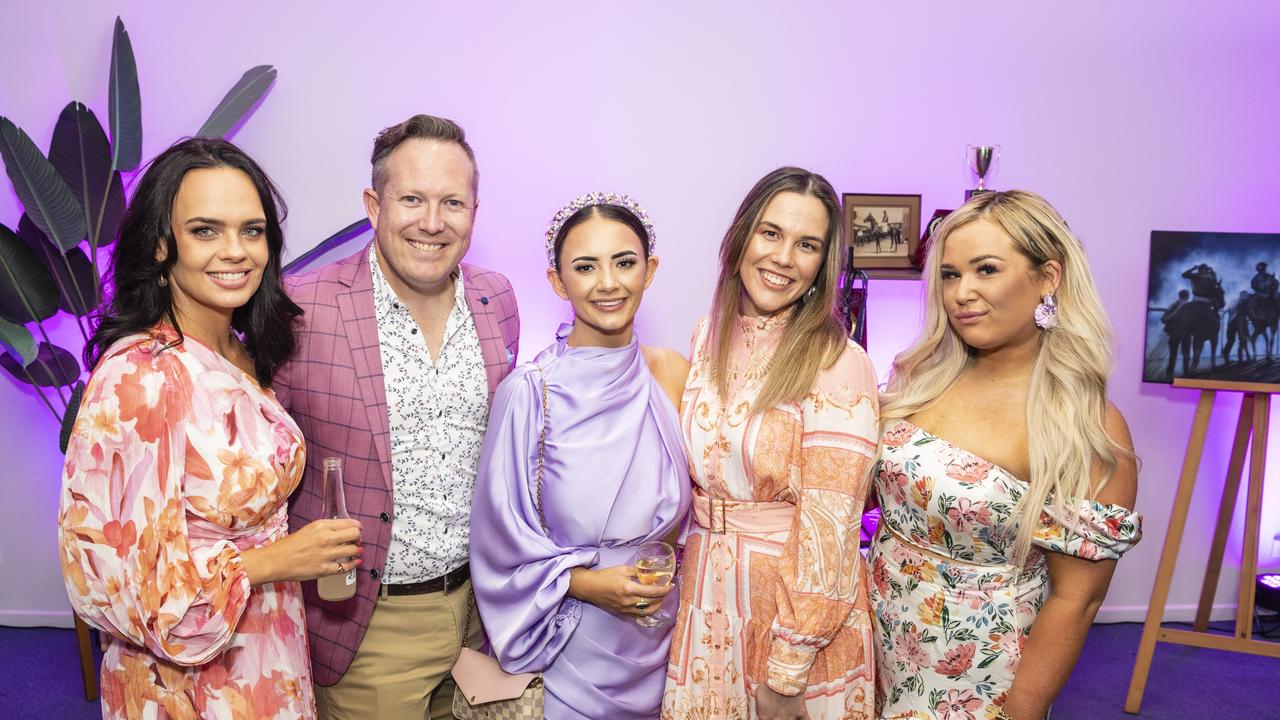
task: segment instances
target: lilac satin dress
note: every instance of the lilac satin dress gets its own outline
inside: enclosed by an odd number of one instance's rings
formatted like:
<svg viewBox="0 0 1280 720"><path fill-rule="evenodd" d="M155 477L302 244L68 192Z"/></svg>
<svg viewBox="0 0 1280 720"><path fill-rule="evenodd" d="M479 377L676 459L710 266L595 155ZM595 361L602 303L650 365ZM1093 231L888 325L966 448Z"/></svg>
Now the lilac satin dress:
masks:
<svg viewBox="0 0 1280 720"><path fill-rule="evenodd" d="M637 341L623 348L569 347L565 341L569 327L563 326L555 344L509 374L496 391L479 467L472 513L471 570L478 606L493 652L507 672L543 672L546 719L637 720L659 717L670 641L670 627L648 628L567 595L571 568L632 564L638 544L663 538L685 524L690 505L690 482L676 410L649 370ZM538 514L536 473L539 439L545 416L547 427L543 460L542 503L545 531ZM667 597L675 610L675 593Z"/></svg>

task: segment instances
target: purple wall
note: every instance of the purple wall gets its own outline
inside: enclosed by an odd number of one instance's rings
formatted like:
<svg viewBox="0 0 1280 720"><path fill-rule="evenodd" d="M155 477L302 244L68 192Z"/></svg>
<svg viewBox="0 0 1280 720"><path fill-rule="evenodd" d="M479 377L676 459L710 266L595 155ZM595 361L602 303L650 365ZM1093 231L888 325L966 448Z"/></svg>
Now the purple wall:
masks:
<svg viewBox="0 0 1280 720"><path fill-rule="evenodd" d="M566 311L545 285L541 237L547 218L578 192L608 188L631 193L645 203L656 223L662 266L641 318L647 342L687 349L689 331L710 298L718 241L743 193L762 173L787 162L822 171L844 192L922 193L925 212L957 205L970 181L961 156L966 143L1001 143L1005 152L993 185L1037 190L1054 202L1084 239L1117 334L1118 361L1111 394L1131 423L1143 466L1139 505L1147 514L1148 540L1120 567L1103 618L1140 619L1147 602L1195 401L1195 394L1139 384L1148 234L1151 228L1260 231L1280 229L1280 143L1276 140L1280 81L1280 13L1274 3L1081 2L1062 9L1029 3L727 3L381 3L373 13L344 4L224 2L210 5L17 1L6 9L5 63L0 64L0 110L45 145L61 107L74 97L104 116L112 21L120 13L131 34L139 65L147 158L198 126L227 89L250 65L274 63L281 75L263 105L235 138L266 165L290 200L289 239L295 255L360 216L372 137L378 129L420 110L451 116L466 126L482 168L481 207L471 261L508 272L522 300L525 358L547 343ZM66 623L54 530L59 459L52 425L34 395L0 381L6 501L0 504L0 572L21 581L0 586L0 624ZM1169 617L1184 616L1195 599L1231 429L1217 426L1209 449ZM871 353L881 373L913 336L919 316L919 283L876 280L871 294ZM1264 561L1278 561L1270 536L1280 531L1280 494L1273 483L1261 549ZM0 192L0 222L17 222L16 201L7 188ZM1220 419L1234 416L1238 397L1220 399ZM1238 565L1240 529L1229 552Z"/></svg>

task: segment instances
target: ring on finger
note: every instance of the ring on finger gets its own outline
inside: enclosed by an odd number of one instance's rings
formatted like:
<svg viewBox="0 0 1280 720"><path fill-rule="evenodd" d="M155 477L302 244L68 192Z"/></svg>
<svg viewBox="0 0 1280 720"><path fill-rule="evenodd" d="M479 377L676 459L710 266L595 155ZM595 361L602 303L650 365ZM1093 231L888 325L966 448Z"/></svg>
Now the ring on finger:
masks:
<svg viewBox="0 0 1280 720"><path fill-rule="evenodd" d="M646 600L642 600L635 603L634 608L642 612L646 609L652 605L652 603Z"/></svg>

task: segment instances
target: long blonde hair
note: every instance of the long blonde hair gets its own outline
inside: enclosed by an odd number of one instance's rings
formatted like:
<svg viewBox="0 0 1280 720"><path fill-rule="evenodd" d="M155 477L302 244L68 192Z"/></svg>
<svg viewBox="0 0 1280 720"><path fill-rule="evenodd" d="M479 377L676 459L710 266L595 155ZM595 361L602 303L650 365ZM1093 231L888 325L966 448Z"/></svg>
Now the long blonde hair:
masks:
<svg viewBox="0 0 1280 720"><path fill-rule="evenodd" d="M762 412L780 403L798 401L811 391L819 371L835 364L844 348L847 335L835 312L835 297L839 276L844 237L840 199L829 182L821 175L796 167L782 167L764 176L746 195L722 241L720 251L720 271L710 317L710 367L720 398L726 398L728 391L728 362L734 328L745 290L738 270L757 224L770 201L779 193L788 192L817 198L826 211L828 223L821 264L814 282L814 292L778 312L790 313L789 321L769 366L767 378L755 404Z"/></svg>
<svg viewBox="0 0 1280 720"><path fill-rule="evenodd" d="M1027 400L1027 439L1030 464L1029 491L1023 496L1013 557L1018 564L1025 562L1041 510L1048 501L1062 518L1076 518L1079 501L1090 498L1108 482L1118 466L1118 457L1132 454L1112 440L1105 430L1107 384L1112 365L1112 332L1098 296L1081 244L1055 209L1041 197L1031 192L1016 190L978 194L943 221L928 252L924 273L926 283L924 328L914 344L897 356L880 405L883 427L921 411L938 401L974 360L975 351L964 343L951 326L944 307L940 265L949 234L980 219L998 226L1035 268L1053 259L1062 265L1061 279L1055 293L1058 326L1041 334ZM1091 474L1096 461L1104 471L1101 482L1094 486Z"/></svg>

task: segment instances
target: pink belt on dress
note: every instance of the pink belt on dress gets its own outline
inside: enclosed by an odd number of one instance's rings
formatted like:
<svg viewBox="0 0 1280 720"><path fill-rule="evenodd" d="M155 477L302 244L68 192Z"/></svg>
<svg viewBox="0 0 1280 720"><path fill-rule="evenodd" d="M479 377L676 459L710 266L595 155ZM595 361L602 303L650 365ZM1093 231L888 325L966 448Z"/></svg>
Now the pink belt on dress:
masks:
<svg viewBox="0 0 1280 720"><path fill-rule="evenodd" d="M708 495L696 488L693 499L694 520L710 532L720 534L732 531L763 534L790 531L796 511L796 505L786 502L755 502L726 499Z"/></svg>

